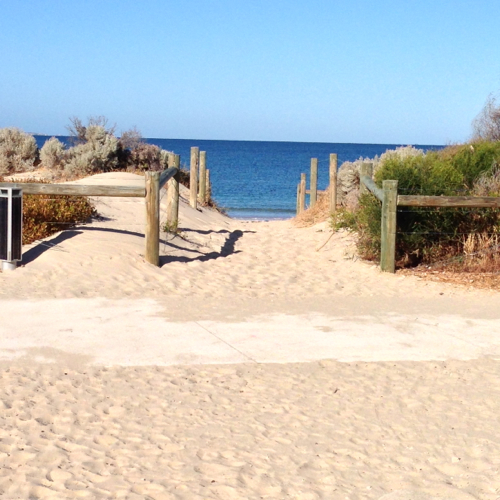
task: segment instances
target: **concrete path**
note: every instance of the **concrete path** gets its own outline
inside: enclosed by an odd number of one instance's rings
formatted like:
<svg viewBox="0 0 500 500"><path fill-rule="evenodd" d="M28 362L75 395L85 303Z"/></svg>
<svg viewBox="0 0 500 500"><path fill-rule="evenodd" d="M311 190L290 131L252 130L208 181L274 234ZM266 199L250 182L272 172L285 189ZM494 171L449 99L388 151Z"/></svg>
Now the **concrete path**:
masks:
<svg viewBox="0 0 500 500"><path fill-rule="evenodd" d="M426 311L423 307L420 312L385 311L342 312L342 307L331 313L314 311L293 313L279 311L242 315L241 319L200 319L181 321L173 319L165 312L172 304L150 299L55 299L51 300L2 300L2 319L0 325L0 361L17 360L44 362L62 361L72 365L153 365L304 362L325 359L333 359L346 362L357 361L473 359L489 356L500 359L500 321L496 316L478 318Z"/></svg>

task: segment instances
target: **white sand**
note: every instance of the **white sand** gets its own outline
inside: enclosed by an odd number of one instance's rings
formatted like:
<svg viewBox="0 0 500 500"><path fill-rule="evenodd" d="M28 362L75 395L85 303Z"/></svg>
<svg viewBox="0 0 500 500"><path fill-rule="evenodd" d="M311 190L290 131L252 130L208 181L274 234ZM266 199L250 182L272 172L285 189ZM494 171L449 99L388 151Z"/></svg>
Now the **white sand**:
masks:
<svg viewBox="0 0 500 500"><path fill-rule="evenodd" d="M351 234L338 233L319 251L315 251L330 235L325 224L301 230L286 222L253 223L234 221L207 209L196 211L181 203L181 237L163 236L160 270L144 262L143 199L96 199L103 220L59 234L25 249L25 265L13 272L0 274L0 361L2 368L0 415L0 498L261 499L358 499L417 500L434 498L499 500L500 496L500 331L498 294L380 273L375 266L356 260ZM100 183L135 183L143 181L130 174L105 174L82 181Z"/></svg>

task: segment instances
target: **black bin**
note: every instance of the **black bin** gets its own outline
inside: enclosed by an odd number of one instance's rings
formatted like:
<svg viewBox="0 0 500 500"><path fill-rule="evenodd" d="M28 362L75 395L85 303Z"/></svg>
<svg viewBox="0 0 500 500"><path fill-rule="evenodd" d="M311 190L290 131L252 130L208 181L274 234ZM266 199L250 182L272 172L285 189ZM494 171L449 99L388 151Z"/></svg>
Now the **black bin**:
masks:
<svg viewBox="0 0 500 500"><path fill-rule="evenodd" d="M6 188L0 187L0 260L9 262L20 261L22 257L22 190L17 188Z"/></svg>

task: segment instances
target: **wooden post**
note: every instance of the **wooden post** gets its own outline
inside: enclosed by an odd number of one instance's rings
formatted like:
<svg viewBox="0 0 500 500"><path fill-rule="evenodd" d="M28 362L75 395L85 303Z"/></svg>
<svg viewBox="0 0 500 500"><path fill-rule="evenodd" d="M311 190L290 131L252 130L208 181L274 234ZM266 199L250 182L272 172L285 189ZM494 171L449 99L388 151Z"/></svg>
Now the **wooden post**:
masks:
<svg viewBox="0 0 500 500"><path fill-rule="evenodd" d="M146 196L145 200L146 208L146 218L145 241L146 245L145 254L146 261L156 266L159 266L159 215L160 195L159 190L160 172L148 172L145 173L146 191Z"/></svg>
<svg viewBox="0 0 500 500"><path fill-rule="evenodd" d="M199 169L200 174L199 183L199 200L203 205L206 201L206 151L200 151L200 155L199 160L200 164Z"/></svg>
<svg viewBox="0 0 500 500"><path fill-rule="evenodd" d="M301 177L300 187L299 208L299 213L303 212L305 210L306 190L306 174L302 172Z"/></svg>
<svg viewBox="0 0 500 500"><path fill-rule="evenodd" d="M180 171L175 176L168 181L167 202L167 224L174 232L178 227L179 205L179 191ZM170 164L170 155L169 158L169 166L173 166L179 169L180 167L180 155L173 155L172 164Z"/></svg>
<svg viewBox="0 0 500 500"><path fill-rule="evenodd" d="M210 199L212 194L212 191L210 179L210 170L208 169L206 169L206 185L205 200L206 204Z"/></svg>
<svg viewBox="0 0 500 500"><path fill-rule="evenodd" d="M360 178L364 176L368 176L370 178L374 177L373 176L373 163L369 162L365 162L361 164L360 173ZM368 188L362 183L360 181L360 187L359 191L360 195L363 194L368 194L369 192Z"/></svg>
<svg viewBox="0 0 500 500"><path fill-rule="evenodd" d="M195 209L197 208L198 182L198 175L199 153L199 147L191 147L190 164L190 206Z"/></svg>
<svg viewBox="0 0 500 500"><path fill-rule="evenodd" d="M330 212L332 213L336 211L337 203L337 154L334 153L330 154L329 173L329 182L330 180L329 191L330 197L329 204Z"/></svg>
<svg viewBox="0 0 500 500"><path fill-rule="evenodd" d="M299 215L300 211L300 197L301 191L300 187L301 185L299 182L297 185L297 193L296 210L296 215Z"/></svg>
<svg viewBox="0 0 500 500"><path fill-rule="evenodd" d="M168 167L172 167L175 166L175 155L173 152L169 152L168 154L168 158L167 163L168 163Z"/></svg>
<svg viewBox="0 0 500 500"><path fill-rule="evenodd" d="M384 196L382 204L381 237L381 254L380 265L382 271L395 273L395 254L396 234L397 212L397 196L398 180L385 180L383 183L383 190Z"/></svg>
<svg viewBox="0 0 500 500"><path fill-rule="evenodd" d="M312 207L316 204L317 200L317 187L318 165L318 158L311 158L310 175L310 207Z"/></svg>

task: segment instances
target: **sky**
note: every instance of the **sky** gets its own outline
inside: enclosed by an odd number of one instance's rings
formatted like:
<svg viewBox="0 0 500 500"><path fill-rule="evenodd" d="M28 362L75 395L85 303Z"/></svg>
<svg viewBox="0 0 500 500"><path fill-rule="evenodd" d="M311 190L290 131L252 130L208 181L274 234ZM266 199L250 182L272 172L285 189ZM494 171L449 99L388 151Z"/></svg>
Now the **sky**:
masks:
<svg viewBox="0 0 500 500"><path fill-rule="evenodd" d="M471 123L489 96L500 92L500 46L498 35L500 0L79 0L0 0L0 127L17 127L32 133L66 136L71 117L104 116L122 132L135 126L144 137L161 138L441 145L465 141L471 136Z"/></svg>

